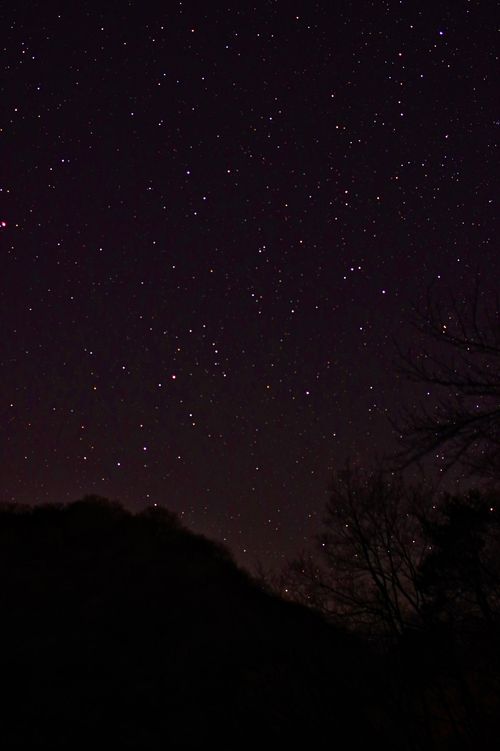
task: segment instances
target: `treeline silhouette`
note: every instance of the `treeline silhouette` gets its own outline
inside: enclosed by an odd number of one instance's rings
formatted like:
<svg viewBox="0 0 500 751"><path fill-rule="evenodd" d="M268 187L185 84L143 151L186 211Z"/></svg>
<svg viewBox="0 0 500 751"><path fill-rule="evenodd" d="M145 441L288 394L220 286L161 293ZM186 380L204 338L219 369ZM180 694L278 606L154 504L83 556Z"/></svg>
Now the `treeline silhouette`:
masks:
<svg viewBox="0 0 500 751"><path fill-rule="evenodd" d="M324 617L300 605L285 601L263 587L237 566L225 548L185 529L174 515L161 507L134 514L100 497L88 497L73 504L35 507L4 506L0 508L0 551L2 716L0 734L3 747L29 745L72 748L83 743L146 747L227 745L236 748L262 742L287 743L303 738L313 745L326 740L356 748L379 742L391 749L392 721L386 700L388 680L380 669L379 659L363 641L327 623Z"/></svg>
<svg viewBox="0 0 500 751"><path fill-rule="evenodd" d="M393 738L399 748L419 750L498 748L500 733L500 299L496 291L488 293L478 277L471 295L459 298L429 293L413 314L414 335L409 349L398 348L398 373L420 388L421 400L405 408L392 420L400 447L370 472L348 466L334 475L321 529L316 536L316 547L292 560L274 583L277 592L324 615L328 622L357 635L376 650L379 668L387 676L385 699ZM456 492L436 491L448 470L454 470ZM404 483L405 469L420 467L422 484L412 486Z"/></svg>
<svg viewBox="0 0 500 751"><path fill-rule="evenodd" d="M435 749L488 748L500 735L500 497L495 490L470 490L463 494L433 493L430 488L406 486L401 478L380 471L370 475L348 469L336 475L325 511L323 529L316 537L316 548L290 562L276 582L276 590L324 615L328 622L356 634L373 647L390 684L385 698L401 749Z"/></svg>

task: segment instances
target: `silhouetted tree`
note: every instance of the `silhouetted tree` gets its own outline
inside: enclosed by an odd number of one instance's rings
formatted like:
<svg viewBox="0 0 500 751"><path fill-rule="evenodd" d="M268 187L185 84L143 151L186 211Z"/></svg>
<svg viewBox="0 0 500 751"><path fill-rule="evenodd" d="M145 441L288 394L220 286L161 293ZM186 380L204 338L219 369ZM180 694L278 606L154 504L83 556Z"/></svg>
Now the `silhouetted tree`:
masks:
<svg viewBox="0 0 500 751"><path fill-rule="evenodd" d="M429 550L420 570L419 587L425 596L427 614L432 620L445 621L453 626L453 630L459 633L471 626L474 621L481 620L490 627L498 627L500 614L500 528L498 518L498 494L469 491L465 496L446 495L440 505L439 515L431 521L427 518L421 519L429 541Z"/></svg>
<svg viewBox="0 0 500 751"><path fill-rule="evenodd" d="M425 497L422 492L405 487L400 479L378 473L366 476L349 469L338 473L333 481L324 519L324 531L317 536L317 554L305 554L291 563L284 575L282 586L286 594L319 609L337 621L347 623L349 627L364 631L395 636L419 621L423 604L418 584L418 572L426 553L426 542L420 520Z"/></svg>
<svg viewBox="0 0 500 751"><path fill-rule="evenodd" d="M281 584L287 595L322 611L332 620L365 635L379 647L383 647L385 687L401 737L401 746L414 749L471 747L480 741L487 746L497 732L497 715L500 708L499 662L500 550L500 532L496 512L496 495L473 490L464 496L436 495L423 488L413 489L398 479L381 472L364 476L361 472L343 471L335 477L325 515L323 532L317 536L317 551L294 560L285 572Z"/></svg>
<svg viewBox="0 0 500 751"><path fill-rule="evenodd" d="M439 454L446 469L459 462L473 473L496 478L500 477L500 306L498 298L491 297L488 303L477 284L470 300L458 301L452 298L448 305L429 295L425 303L415 314L416 348L400 352L401 372L410 380L425 387L427 399L418 406L408 409L394 421L400 435L404 448L397 457L399 466L404 466L433 454Z"/></svg>

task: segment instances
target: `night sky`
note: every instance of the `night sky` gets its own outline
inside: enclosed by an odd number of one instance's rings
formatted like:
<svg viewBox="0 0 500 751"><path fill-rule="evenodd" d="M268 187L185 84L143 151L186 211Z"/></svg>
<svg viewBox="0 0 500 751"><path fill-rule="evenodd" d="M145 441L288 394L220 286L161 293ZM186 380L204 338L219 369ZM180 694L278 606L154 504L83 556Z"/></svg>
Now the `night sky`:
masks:
<svg viewBox="0 0 500 751"><path fill-rule="evenodd" d="M90 494L102 494L136 510L155 503L169 506L192 529L227 543L240 563L274 565L306 545L319 526L332 472L348 458L363 466L395 445L395 434L387 419L401 403L412 405L413 390L396 376L394 341L411 344L410 313L429 288L464 298L477 273L493 281L500 270L497 222L498 173L495 148L499 125L495 2L282 2L230 3L213 2L4 3L1 20L0 366L2 501L23 503L66 502Z"/></svg>

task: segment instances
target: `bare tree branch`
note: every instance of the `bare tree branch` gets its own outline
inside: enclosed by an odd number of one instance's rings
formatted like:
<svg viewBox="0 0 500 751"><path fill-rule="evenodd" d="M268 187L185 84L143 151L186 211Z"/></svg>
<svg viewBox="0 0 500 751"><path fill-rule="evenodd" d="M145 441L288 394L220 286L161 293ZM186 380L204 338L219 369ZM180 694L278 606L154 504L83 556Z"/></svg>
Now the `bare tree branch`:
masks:
<svg viewBox="0 0 500 751"><path fill-rule="evenodd" d="M400 434L401 450L395 457L397 467L406 467L437 452L441 453L445 470L459 463L473 473L500 477L500 311L498 295L487 305L483 302L480 287L477 283L469 301L458 301L453 297L446 307L429 294L423 306L416 311L414 325L420 347L407 351L397 348L399 373L408 380L426 388L429 405L421 403L415 408L403 410L392 422L394 429Z"/></svg>

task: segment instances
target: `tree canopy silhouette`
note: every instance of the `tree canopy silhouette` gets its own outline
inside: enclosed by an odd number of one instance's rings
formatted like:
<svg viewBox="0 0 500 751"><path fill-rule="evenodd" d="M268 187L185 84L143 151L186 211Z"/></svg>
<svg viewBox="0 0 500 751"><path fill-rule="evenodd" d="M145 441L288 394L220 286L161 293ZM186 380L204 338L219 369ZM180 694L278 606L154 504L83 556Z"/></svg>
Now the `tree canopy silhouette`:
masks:
<svg viewBox="0 0 500 751"><path fill-rule="evenodd" d="M385 655L385 669L392 683L385 689L393 703L393 712L409 730L409 737L401 740L402 747L414 749L487 747L498 734L498 713L500 709L500 533L498 518L499 496L493 491L471 491L463 495L437 494L423 487L410 488L399 478L386 473L366 474L348 469L335 475L320 534L316 535L316 549L289 563L278 585L289 597L324 613L333 623L342 624L357 633L362 634Z"/></svg>

